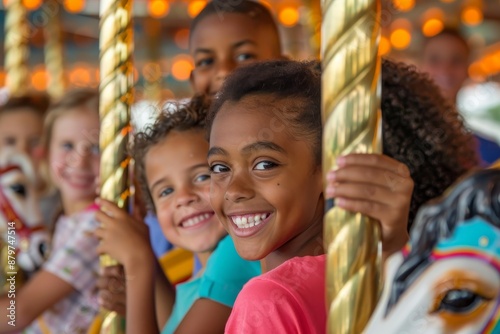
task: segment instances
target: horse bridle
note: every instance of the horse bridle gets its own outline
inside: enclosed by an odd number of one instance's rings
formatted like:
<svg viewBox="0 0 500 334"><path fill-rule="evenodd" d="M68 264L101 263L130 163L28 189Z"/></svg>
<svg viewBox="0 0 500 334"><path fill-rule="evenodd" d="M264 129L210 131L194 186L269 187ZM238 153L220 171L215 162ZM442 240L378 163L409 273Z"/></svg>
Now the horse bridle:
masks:
<svg viewBox="0 0 500 334"><path fill-rule="evenodd" d="M4 192L1 186L0 188L0 212L3 213L7 220L7 224L14 223L16 233L15 237L20 241L24 239L29 239L31 233L44 229L44 226L42 224L33 227L29 227L12 206ZM23 170L17 165L9 165L0 169L0 176L11 171L16 170ZM17 243L20 245L23 243Z"/></svg>

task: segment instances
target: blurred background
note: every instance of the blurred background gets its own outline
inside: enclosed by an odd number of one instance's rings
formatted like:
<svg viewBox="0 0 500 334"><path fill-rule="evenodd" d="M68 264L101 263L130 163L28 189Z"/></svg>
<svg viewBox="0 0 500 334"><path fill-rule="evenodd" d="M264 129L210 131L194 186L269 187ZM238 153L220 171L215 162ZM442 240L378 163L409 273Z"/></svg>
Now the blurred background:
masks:
<svg viewBox="0 0 500 334"><path fill-rule="evenodd" d="M467 119L472 123L500 141L500 89L498 85L500 74L500 0L384 0L381 23L383 31L379 52L385 56L420 66L425 39L440 33L445 27L451 27L459 31L469 45L471 52L468 68L469 78L458 95L457 106ZM203 8L207 1L201 0L134 0L135 35L134 72L136 83L136 100L161 100L191 96L189 77L193 64L188 52L189 28L190 20ZM56 20L55 11L59 13L63 44L64 72L68 87L97 87L99 78L99 0L23 0L23 4L29 10L31 89L41 91L46 90L48 76L44 61L44 28L50 20ZM285 53L293 59L303 59L317 57L317 41L313 36L315 21L313 7L319 3L314 0L305 1L293 0L260 0L271 9L280 27ZM0 38L3 45L5 37L5 0L0 0ZM0 54L0 87L5 83L4 54L3 50Z"/></svg>

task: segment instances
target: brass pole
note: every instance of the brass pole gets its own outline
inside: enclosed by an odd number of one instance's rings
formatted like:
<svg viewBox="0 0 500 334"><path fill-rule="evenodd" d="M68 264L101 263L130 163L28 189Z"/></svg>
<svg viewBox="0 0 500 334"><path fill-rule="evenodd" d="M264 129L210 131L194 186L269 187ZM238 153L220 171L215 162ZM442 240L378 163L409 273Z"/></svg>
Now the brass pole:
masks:
<svg viewBox="0 0 500 334"><path fill-rule="evenodd" d="M22 95L27 92L29 85L28 69L29 55L29 29L27 21L27 11L21 0L7 0L6 5L5 34L5 59L6 81L6 86L9 90L9 94L13 96Z"/></svg>
<svg viewBox="0 0 500 334"><path fill-rule="evenodd" d="M133 65L132 61L133 47L132 0L100 0L100 107L101 129L100 137L101 157L100 175L101 183L101 197L113 201L123 208L128 208L129 190L129 171L130 159L126 153L130 130L130 109L133 102ZM114 312L107 312L103 310L103 321L100 333L110 333L115 334L124 332L124 320ZM105 254L101 259L101 266L108 266L118 264L115 260Z"/></svg>
<svg viewBox="0 0 500 334"><path fill-rule="evenodd" d="M378 55L378 45L380 37L380 0L322 0L322 45L321 49L323 72L322 82L324 134L323 143L323 169L325 180L327 172L337 168L336 157L353 153L373 153L382 152L379 138L381 61ZM327 333L361 333L368 321L376 305L381 289L381 265L380 228L378 223L358 213L352 213L333 206L331 201L327 201L327 210L324 220L324 237L327 254L327 271L326 278L328 318Z"/></svg>
<svg viewBox="0 0 500 334"><path fill-rule="evenodd" d="M48 75L48 82L47 91L52 98L58 99L63 95L66 85L64 74L63 49L61 27L61 14L59 2L54 2L55 16L48 21L44 28L45 45L44 49L45 55L45 62Z"/></svg>

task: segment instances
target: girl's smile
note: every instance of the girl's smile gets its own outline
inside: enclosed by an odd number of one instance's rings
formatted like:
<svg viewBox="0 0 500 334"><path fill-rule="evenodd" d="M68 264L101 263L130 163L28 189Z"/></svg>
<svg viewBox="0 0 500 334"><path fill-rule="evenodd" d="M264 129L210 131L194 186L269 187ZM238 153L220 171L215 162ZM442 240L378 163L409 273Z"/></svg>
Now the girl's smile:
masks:
<svg viewBox="0 0 500 334"><path fill-rule="evenodd" d="M321 169L315 162L310 143L306 140L300 140L294 135L293 128L281 117L281 113L294 112L287 109L292 105L301 101L286 102L272 96L260 95L249 95L237 102L227 102L222 106L213 123L210 137L209 164L212 171L211 182L211 201L213 209L226 229L233 238L238 253L244 258L250 260L262 259L277 251L281 254L299 254L317 235L321 235L323 208Z"/></svg>
<svg viewBox="0 0 500 334"><path fill-rule="evenodd" d="M210 172L206 160L206 153L208 149L208 144L201 130L189 130L180 132L172 131L161 141L150 148L145 156L145 173L149 189L159 222L163 232L170 242L178 247L184 248L196 253L212 251L226 232L215 215L209 202Z"/></svg>
<svg viewBox="0 0 500 334"><path fill-rule="evenodd" d="M239 237L244 237L251 236L257 233L263 229L270 220L272 216L272 213L253 213L249 214L242 214L234 215L228 214L228 216L232 221L234 225L234 233Z"/></svg>

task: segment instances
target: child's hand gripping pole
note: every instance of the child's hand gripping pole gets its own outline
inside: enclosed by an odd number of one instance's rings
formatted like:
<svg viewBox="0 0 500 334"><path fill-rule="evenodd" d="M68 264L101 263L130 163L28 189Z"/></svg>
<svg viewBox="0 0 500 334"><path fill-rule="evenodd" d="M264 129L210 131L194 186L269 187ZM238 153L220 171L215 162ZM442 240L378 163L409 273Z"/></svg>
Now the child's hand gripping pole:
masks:
<svg viewBox="0 0 500 334"><path fill-rule="evenodd" d="M380 80L380 58L378 54L378 45L380 37L380 15L381 5L379 0L364 1L350 0L322 0L322 85L324 132L323 136L323 170L325 185L327 172L337 168L336 157L354 153L377 153L381 151L379 136ZM360 333L368 321L376 305L381 287L380 277L381 269L380 227L378 222L361 215L333 207L326 212L324 220L324 237L327 254L327 283L328 333ZM333 206L333 201L327 201L327 206Z"/></svg>
<svg viewBox="0 0 500 334"><path fill-rule="evenodd" d="M100 194L102 198L115 202L120 208L127 207L129 195L129 169L130 159L126 153L130 130L130 110L133 99L133 68L132 59L133 47L132 0L101 0L100 5L100 108L101 130L100 136L101 160L100 177L102 184ZM98 333L124 333L124 321L117 313L102 310L100 315L102 322ZM101 266L116 265L116 261L105 255L101 257Z"/></svg>

